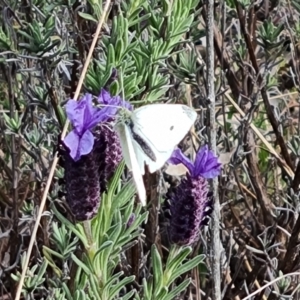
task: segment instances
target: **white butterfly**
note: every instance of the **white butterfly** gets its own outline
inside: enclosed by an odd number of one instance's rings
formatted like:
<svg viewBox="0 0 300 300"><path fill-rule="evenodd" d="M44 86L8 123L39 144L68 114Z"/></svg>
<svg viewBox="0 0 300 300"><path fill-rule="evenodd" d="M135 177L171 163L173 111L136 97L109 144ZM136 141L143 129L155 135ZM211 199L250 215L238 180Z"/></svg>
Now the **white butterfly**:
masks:
<svg viewBox="0 0 300 300"><path fill-rule="evenodd" d="M151 173L161 168L170 157L174 149L177 145L184 137L196 120L197 114L193 109L185 105L173 104L153 104L140 107L132 112L126 109L122 108L118 117L115 127L120 139L124 159L127 166L132 172L140 200L144 206L146 203L146 193L142 176L145 172L145 163L147 164Z"/></svg>

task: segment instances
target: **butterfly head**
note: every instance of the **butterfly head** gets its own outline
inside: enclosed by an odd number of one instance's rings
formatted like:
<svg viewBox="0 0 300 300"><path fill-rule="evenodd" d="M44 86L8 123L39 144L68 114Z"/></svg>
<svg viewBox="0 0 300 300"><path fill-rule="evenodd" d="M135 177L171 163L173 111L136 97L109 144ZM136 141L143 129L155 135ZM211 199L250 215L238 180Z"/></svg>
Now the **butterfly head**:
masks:
<svg viewBox="0 0 300 300"><path fill-rule="evenodd" d="M132 117L132 112L128 109L124 107L119 107L116 116L116 125L121 124L125 125L130 126L132 122L131 115Z"/></svg>

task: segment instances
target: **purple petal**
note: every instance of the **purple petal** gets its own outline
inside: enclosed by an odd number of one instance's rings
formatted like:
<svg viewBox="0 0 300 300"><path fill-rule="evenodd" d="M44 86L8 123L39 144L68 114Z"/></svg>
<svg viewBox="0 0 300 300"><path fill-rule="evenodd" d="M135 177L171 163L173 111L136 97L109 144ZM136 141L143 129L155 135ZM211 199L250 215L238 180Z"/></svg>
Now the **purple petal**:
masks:
<svg viewBox="0 0 300 300"><path fill-rule="evenodd" d="M86 130L92 129L95 125L108 119L114 114L114 109L110 108L110 107L102 109L98 108L93 105L92 94L87 94L79 101L69 100L66 106L67 115L78 134L80 136L85 133Z"/></svg>
<svg viewBox="0 0 300 300"><path fill-rule="evenodd" d="M109 92L104 89L102 89L98 98L98 102L101 104L109 104L112 97L111 96Z"/></svg>
<svg viewBox="0 0 300 300"><path fill-rule="evenodd" d="M130 102L123 100L120 98L122 100L121 105L121 106L126 108L131 111L133 110L133 106L130 104Z"/></svg>
<svg viewBox="0 0 300 300"><path fill-rule="evenodd" d="M208 145L203 146L198 152L196 156L195 165L194 171L192 175L194 177L201 176L205 178L213 178L219 175L221 170L221 163L219 163L217 158L213 153L213 152L208 149Z"/></svg>
<svg viewBox="0 0 300 300"><path fill-rule="evenodd" d="M105 122L106 121L110 118L115 115L115 114L112 108L110 107L107 107L103 108L94 108L92 118L89 119L89 123L85 123L87 124L86 129L91 129L96 125L101 122Z"/></svg>
<svg viewBox="0 0 300 300"><path fill-rule="evenodd" d="M74 161L78 161L82 155L84 155L88 154L92 151L94 143L94 137L92 133L88 130L84 132L84 134L80 137L77 133L77 132L73 130L65 137L64 142L65 146L70 150L69 156L73 158Z"/></svg>
<svg viewBox="0 0 300 300"><path fill-rule="evenodd" d="M190 173L191 174L192 174L194 170L194 166L192 162L185 156L179 148L178 148L174 150L171 157L168 161L170 163L176 165L181 163L185 165L188 169Z"/></svg>
<svg viewBox="0 0 300 300"><path fill-rule="evenodd" d="M76 155L78 151L79 143L79 137L75 130L72 130L65 138L63 142L64 142L65 146L67 146L70 151L70 155L74 160L76 157Z"/></svg>
<svg viewBox="0 0 300 300"><path fill-rule="evenodd" d="M70 121L75 129L79 134L82 132L83 128L84 113L85 107L85 103L80 101L77 102L77 101L71 99L71 100L68 101L66 105L66 110L67 116Z"/></svg>
<svg viewBox="0 0 300 300"><path fill-rule="evenodd" d="M205 145L199 149L196 156L195 163L195 167L200 168L202 164L206 162L206 158L208 154L209 150L208 145Z"/></svg>
<svg viewBox="0 0 300 300"><path fill-rule="evenodd" d="M108 113L111 111L107 110L98 108L93 105L92 95L87 93L81 101L85 101L85 107L84 122L83 120L84 126L84 131L87 130L93 129L99 122L103 122L112 116Z"/></svg>
<svg viewBox="0 0 300 300"><path fill-rule="evenodd" d="M88 130L87 130L82 136L79 143L78 151L77 155L80 157L83 155L89 154L92 151L94 143L94 137L92 133Z"/></svg>
<svg viewBox="0 0 300 300"><path fill-rule="evenodd" d="M106 105L110 105L112 108L112 112L116 113L119 107L124 107L130 110L134 109L133 108L132 105L128 102L124 100L119 96L111 96L109 92L104 89L102 89L98 98L98 102L101 104Z"/></svg>
<svg viewBox="0 0 300 300"><path fill-rule="evenodd" d="M84 124L84 128L85 130L90 129L94 128L93 127L97 122L97 116L99 115L100 109L97 108L93 106L92 94L87 94L79 101L85 103L84 118L83 122Z"/></svg>
<svg viewBox="0 0 300 300"><path fill-rule="evenodd" d="M66 105L66 109L67 115L73 126L79 135L83 134L85 130L90 129L95 125L95 116L97 116L97 112L100 111L100 110L93 107L92 96L93 95L87 94L85 96L78 101L73 100L69 100L67 104Z"/></svg>

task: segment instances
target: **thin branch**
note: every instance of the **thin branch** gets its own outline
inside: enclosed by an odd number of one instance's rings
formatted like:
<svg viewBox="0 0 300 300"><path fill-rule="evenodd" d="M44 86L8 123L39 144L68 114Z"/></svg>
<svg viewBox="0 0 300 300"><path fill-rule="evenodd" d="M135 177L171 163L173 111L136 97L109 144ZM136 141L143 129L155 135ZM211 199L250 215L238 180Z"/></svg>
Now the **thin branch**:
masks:
<svg viewBox="0 0 300 300"><path fill-rule="evenodd" d="M215 97L214 74L214 0L208 0L207 4L206 25L207 39L207 96L209 103L208 107L210 119L209 118L210 130L210 145L213 152L216 153L217 151L216 141L217 135L215 116ZM221 284L220 261L221 253L220 234L219 229L220 231L220 207L218 189L218 177L212 180L214 204L213 214L212 221L212 253L211 257L212 263L213 285L212 283L213 290L212 295L212 299L217 300L221 300Z"/></svg>

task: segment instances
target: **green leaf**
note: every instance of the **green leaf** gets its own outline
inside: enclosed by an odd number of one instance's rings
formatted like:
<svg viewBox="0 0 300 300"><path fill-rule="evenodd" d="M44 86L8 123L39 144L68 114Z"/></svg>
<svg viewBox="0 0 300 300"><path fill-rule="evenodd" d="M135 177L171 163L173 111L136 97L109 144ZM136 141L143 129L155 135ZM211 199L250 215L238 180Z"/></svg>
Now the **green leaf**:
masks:
<svg viewBox="0 0 300 300"><path fill-rule="evenodd" d="M163 269L160 255L155 245L153 245L151 251L152 262L153 270L153 275L154 281L153 279L154 292L154 296L157 296L160 292L164 284L163 279Z"/></svg>
<svg viewBox="0 0 300 300"><path fill-rule="evenodd" d="M90 297L91 297L95 299L100 299L102 298L100 294L99 280L97 276L94 274L90 274L89 279L88 281L91 287L91 291L90 289L89 292Z"/></svg>
<svg viewBox="0 0 300 300"><path fill-rule="evenodd" d="M120 191L116 194L112 204L113 210L118 209L116 208L122 207L128 204L135 194L136 192L135 184L134 184L133 180L129 180L125 185L123 185Z"/></svg>
<svg viewBox="0 0 300 300"><path fill-rule="evenodd" d="M11 117L4 113L3 114L5 121L6 125L9 129L10 131L14 133L18 133L22 124L21 123L21 119L18 115L18 112L15 112L14 117Z"/></svg>
<svg viewBox="0 0 300 300"><path fill-rule="evenodd" d="M86 293L82 290L77 290L75 291L74 300L86 300L87 298L87 297Z"/></svg>
<svg viewBox="0 0 300 300"><path fill-rule="evenodd" d="M168 292L168 288L166 287L162 287L159 294L156 296L155 295L155 299L159 300L160 298L161 300L165 299L166 295L167 297Z"/></svg>
<svg viewBox="0 0 300 300"><path fill-rule="evenodd" d="M88 248L88 242L86 236L77 229L76 229L75 225L74 225L68 220L64 217L62 215L56 208L54 204L55 203L51 203L51 208L55 214L58 219L64 224L80 239L83 244L85 248Z"/></svg>
<svg viewBox="0 0 300 300"><path fill-rule="evenodd" d="M119 212L119 217L113 227L112 226L107 234L109 239L116 243L120 235L122 228L122 219L120 214ZM114 230L111 230L112 229Z"/></svg>
<svg viewBox="0 0 300 300"><path fill-rule="evenodd" d="M175 246L173 246L169 255L166 265L168 272L173 273L186 258L190 253L191 253L192 249L191 247L181 247L179 248ZM180 252L174 257L173 253L178 250Z"/></svg>
<svg viewBox="0 0 300 300"><path fill-rule="evenodd" d="M128 40L128 20L125 18L123 18L123 26L124 34L122 35L123 37L123 49L122 54L125 50L126 49L127 49L129 41Z"/></svg>
<svg viewBox="0 0 300 300"><path fill-rule="evenodd" d="M45 246L43 246L43 252L45 251L47 254L48 255L50 254L55 256L62 260L64 259L64 256L61 254ZM45 253L44 255L46 255Z"/></svg>
<svg viewBox="0 0 300 300"><path fill-rule="evenodd" d="M102 244L101 245L97 252L100 252L106 249L107 248L112 246L113 245L113 241L107 240L109 241L107 241Z"/></svg>
<svg viewBox="0 0 300 300"><path fill-rule="evenodd" d="M22 30L18 30L18 33L25 37L26 38L30 41L30 40L34 40L33 37L26 32Z"/></svg>
<svg viewBox="0 0 300 300"><path fill-rule="evenodd" d="M20 280L20 276L14 275L16 274L11 273L10 275L13 280L17 282L21 281Z"/></svg>
<svg viewBox="0 0 300 300"><path fill-rule="evenodd" d="M62 283L62 288L64 292L65 293L68 300L73 300L73 298L69 289L65 282Z"/></svg>
<svg viewBox="0 0 300 300"><path fill-rule="evenodd" d="M137 24L140 24L145 21L149 19L151 15L152 14L148 13L146 14L141 16L141 17L134 19L135 18L131 16L129 20L129 27L133 26ZM138 16L139 12L139 11L136 11Z"/></svg>
<svg viewBox="0 0 300 300"><path fill-rule="evenodd" d="M88 20L93 22L98 23L98 19L97 21L92 15L82 12L78 11L78 13L77 11L78 15L82 17L83 19Z"/></svg>
<svg viewBox="0 0 300 300"><path fill-rule="evenodd" d="M79 259L77 258L75 254L71 253L71 257L74 262L88 275L92 274L91 273L91 270Z"/></svg>
<svg viewBox="0 0 300 300"><path fill-rule="evenodd" d="M189 271L194 268L198 266L204 259L204 255L198 255L184 264L182 265L176 270L172 274L170 278L170 282L172 282L181 275L188 272Z"/></svg>
<svg viewBox="0 0 300 300"><path fill-rule="evenodd" d="M127 300L132 299L133 296L136 292L136 290L134 289L132 290L126 294L122 296L122 300Z"/></svg>
<svg viewBox="0 0 300 300"><path fill-rule="evenodd" d="M111 289L109 295L110 293L110 299L113 299L120 291L123 287L134 281L135 277L136 276L131 276L127 277L123 279L116 285Z"/></svg>
<svg viewBox="0 0 300 300"><path fill-rule="evenodd" d="M45 274L48 264L47 260L43 260L43 262L39 269L37 276L36 281L38 284L42 283L45 279L43 277Z"/></svg>
<svg viewBox="0 0 300 300"><path fill-rule="evenodd" d="M185 280L176 287L169 292L164 298L164 300L172 300L176 298L181 292L186 291L187 288L190 284L192 280L190 279L192 278L189 278Z"/></svg>
<svg viewBox="0 0 300 300"><path fill-rule="evenodd" d="M109 279L106 283L105 287L103 288L109 290L113 284L119 281L121 276L125 273L122 271L120 272L119 272L110 277Z"/></svg>
<svg viewBox="0 0 300 300"><path fill-rule="evenodd" d="M110 86L110 90L111 94L115 95L119 93L120 89L120 85L119 85L118 81L114 81Z"/></svg>
<svg viewBox="0 0 300 300"><path fill-rule="evenodd" d="M104 273L105 272L106 272L107 267L109 260L109 258L112 252L114 244L113 244L109 247L107 247L102 251L101 252L99 256L100 256L101 265L100 265ZM106 276L105 279L104 281L106 281ZM109 275L107 274L106 274L104 275Z"/></svg>
<svg viewBox="0 0 300 300"><path fill-rule="evenodd" d="M152 298L153 282L154 281L150 278L143 278L142 284L143 284L144 300L151 300Z"/></svg>
<svg viewBox="0 0 300 300"><path fill-rule="evenodd" d="M115 56L116 64L120 64L121 63L121 59L125 48L124 47L124 43L122 39L120 38L118 38L116 43L115 46Z"/></svg>
<svg viewBox="0 0 300 300"><path fill-rule="evenodd" d="M112 200L114 193L115 195L116 190L118 186L121 175L123 172L125 165L124 159L119 165L116 171L115 172L113 177L111 181L109 182L108 187L108 195Z"/></svg>
<svg viewBox="0 0 300 300"><path fill-rule="evenodd" d="M107 52L107 62L105 62L109 65L115 66L116 65L115 50L113 45L111 44L109 44Z"/></svg>

